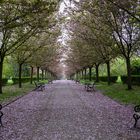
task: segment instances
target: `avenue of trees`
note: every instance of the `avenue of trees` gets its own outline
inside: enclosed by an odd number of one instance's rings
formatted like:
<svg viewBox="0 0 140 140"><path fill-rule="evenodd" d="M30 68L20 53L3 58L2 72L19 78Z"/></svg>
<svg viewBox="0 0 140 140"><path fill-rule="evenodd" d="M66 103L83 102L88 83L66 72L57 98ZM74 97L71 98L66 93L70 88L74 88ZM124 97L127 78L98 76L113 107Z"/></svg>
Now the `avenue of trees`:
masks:
<svg viewBox="0 0 140 140"><path fill-rule="evenodd" d="M55 75L51 70L52 65L56 62L56 58L58 54L58 49L57 38L59 37L60 33L60 28L58 22L58 11L60 3L60 1L58 0L46 0L48 1L40 0L2 0L0 3L0 95L2 92L2 87L3 67L4 61L7 59L11 61L14 61L18 66L19 76L19 87L21 87L22 86L21 81L22 73L22 69L24 64L28 64L31 68L31 77L32 79L33 68L35 67L39 69L42 69L42 74L44 69ZM38 81L39 79L39 74L38 76Z"/></svg>
<svg viewBox="0 0 140 140"><path fill-rule="evenodd" d="M81 72L83 76L84 71L86 74L86 69L89 68L89 80L91 80L91 70L94 66L96 70L96 81L99 81L99 74L98 69L100 65L105 64L107 68L108 84L110 84L110 64L114 59L119 58L124 59L126 64L127 76L127 83L128 89L132 89L131 74L131 62L132 58L136 56L139 57L140 47L139 49L140 43L140 0L127 1L123 0L122 1L118 0L90 0L87 2L86 0L82 0L78 2L73 0L71 3L74 3L75 7L68 10L69 19L67 21L66 27L69 34L69 38L67 41L69 45L67 53L67 57L66 61L68 65L69 69L69 75L73 75L80 72Z"/></svg>
<svg viewBox="0 0 140 140"><path fill-rule="evenodd" d="M133 58L139 59L140 53L140 0L128 0L130 1L122 0L71 0L64 1L58 0L2 0L0 3L0 95L2 92L2 78L4 77L3 70L7 69L4 64L9 62L18 68L19 87L22 87L22 80L23 70L27 65L30 70L30 82L33 83L33 72L36 67L37 79L39 82L40 70L42 71L42 79L47 72L54 77L60 77L63 75L73 77L71 76L86 78L87 72L89 75L89 80L92 81L92 68L95 67L96 78L96 82L99 82L99 71L102 66L106 66L106 72L108 84L109 86L111 82L111 70L112 62L122 59L125 62L127 78L127 83L128 89L132 89L132 67L131 67ZM65 9L60 16L60 6L61 2L65 3ZM136 61L136 67L139 65Z"/></svg>

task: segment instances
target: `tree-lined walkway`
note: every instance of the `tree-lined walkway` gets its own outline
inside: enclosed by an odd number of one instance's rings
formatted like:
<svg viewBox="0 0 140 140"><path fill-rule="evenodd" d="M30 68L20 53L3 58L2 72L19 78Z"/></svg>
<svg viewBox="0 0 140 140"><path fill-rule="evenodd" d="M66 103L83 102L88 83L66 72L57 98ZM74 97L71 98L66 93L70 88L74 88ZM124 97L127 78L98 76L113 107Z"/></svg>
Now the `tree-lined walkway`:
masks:
<svg viewBox="0 0 140 140"><path fill-rule="evenodd" d="M78 85L71 81L60 81L55 81L54 84L47 85L45 92L33 92L29 94L9 105L3 109L4 114L3 120L4 128L0 128L0 137L3 140L101 140L136 140L140 139L140 130L131 129L134 122L132 116L133 111L132 107L127 106L127 107L119 104L97 92L95 93L86 92L84 89L84 86Z"/></svg>

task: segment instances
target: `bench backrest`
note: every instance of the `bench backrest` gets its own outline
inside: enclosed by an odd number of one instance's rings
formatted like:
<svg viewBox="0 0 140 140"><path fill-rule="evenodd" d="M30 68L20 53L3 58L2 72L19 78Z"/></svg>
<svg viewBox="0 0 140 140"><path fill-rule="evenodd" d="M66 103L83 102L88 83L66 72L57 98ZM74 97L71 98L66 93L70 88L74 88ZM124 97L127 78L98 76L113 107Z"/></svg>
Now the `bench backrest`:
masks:
<svg viewBox="0 0 140 140"><path fill-rule="evenodd" d="M2 105L0 103L0 111L2 109Z"/></svg>
<svg viewBox="0 0 140 140"><path fill-rule="evenodd" d="M138 105L134 107L134 111L136 112L140 112L140 105Z"/></svg>

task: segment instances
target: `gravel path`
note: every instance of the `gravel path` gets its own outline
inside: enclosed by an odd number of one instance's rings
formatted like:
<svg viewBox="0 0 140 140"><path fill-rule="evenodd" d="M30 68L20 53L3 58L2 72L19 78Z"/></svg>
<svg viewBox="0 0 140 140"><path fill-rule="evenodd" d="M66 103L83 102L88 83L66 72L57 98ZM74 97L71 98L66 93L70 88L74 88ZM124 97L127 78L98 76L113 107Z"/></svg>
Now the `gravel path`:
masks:
<svg viewBox="0 0 140 140"><path fill-rule="evenodd" d="M29 94L9 105L3 109L4 115L3 120L4 128L0 127L0 140L140 140L140 131L132 128L134 121L132 117L133 109L131 106L125 106L121 105L107 97L97 92L95 93L85 92L84 87L71 81L56 81L52 84L46 86L46 90L43 92L32 92ZM140 126L140 122L138 125Z"/></svg>

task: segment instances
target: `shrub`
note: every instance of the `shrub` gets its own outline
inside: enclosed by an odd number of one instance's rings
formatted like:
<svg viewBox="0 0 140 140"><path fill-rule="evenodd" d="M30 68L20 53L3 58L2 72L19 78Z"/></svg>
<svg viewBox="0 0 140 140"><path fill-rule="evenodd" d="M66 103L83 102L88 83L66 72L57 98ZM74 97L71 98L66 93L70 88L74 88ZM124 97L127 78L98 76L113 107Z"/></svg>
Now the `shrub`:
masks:
<svg viewBox="0 0 140 140"><path fill-rule="evenodd" d="M116 83L118 78L118 76L111 76L111 81L112 83Z"/></svg>
<svg viewBox="0 0 140 140"><path fill-rule="evenodd" d="M3 78L2 81L2 85L5 86L7 84L8 80L7 78Z"/></svg>
<svg viewBox="0 0 140 140"><path fill-rule="evenodd" d="M121 80L123 83L124 84L128 83L127 82L127 76L121 76Z"/></svg>
<svg viewBox="0 0 140 140"><path fill-rule="evenodd" d="M12 78L13 82L13 84L18 84L19 78L15 77L16 78Z"/></svg>
<svg viewBox="0 0 140 140"><path fill-rule="evenodd" d="M22 81L21 79L22 83L30 82L30 77L22 77Z"/></svg>
<svg viewBox="0 0 140 140"><path fill-rule="evenodd" d="M25 83L30 82L30 77L22 77L21 80L22 83ZM19 78L17 77L13 78L12 77L13 83L14 84L18 84L19 82ZM35 77L33 77L33 81L36 81L38 79Z"/></svg>
<svg viewBox="0 0 140 140"><path fill-rule="evenodd" d="M25 83L30 81L30 77L22 77L21 80L22 83ZM12 77L13 83L14 84L18 84L19 82L19 78L17 77L13 78Z"/></svg>
<svg viewBox="0 0 140 140"><path fill-rule="evenodd" d="M108 81L108 77L106 76L100 76L99 79L100 81L107 82ZM114 83L117 81L118 76L111 76L110 79L111 82Z"/></svg>
<svg viewBox="0 0 140 140"><path fill-rule="evenodd" d="M99 81L106 82L108 81L108 77L106 76L100 76L99 79ZM111 82L114 83L117 81L118 77L119 76L111 76L110 79ZM95 76L91 78L93 79L91 80L94 80L95 82L96 78ZM87 75L85 80L89 80L89 75L88 77Z"/></svg>
<svg viewBox="0 0 140 140"><path fill-rule="evenodd" d="M134 85L140 85L140 75L132 75L131 78L133 86ZM123 84L127 84L127 76L121 76L121 81L122 79Z"/></svg>
<svg viewBox="0 0 140 140"><path fill-rule="evenodd" d="M89 80L89 75L86 75L86 78L84 75L83 78L80 78L84 80ZM94 80L95 80L95 75L93 78L93 75L91 79Z"/></svg>
<svg viewBox="0 0 140 140"><path fill-rule="evenodd" d="M107 80L108 80L106 76L101 76L100 78L99 76L99 81L107 82Z"/></svg>

